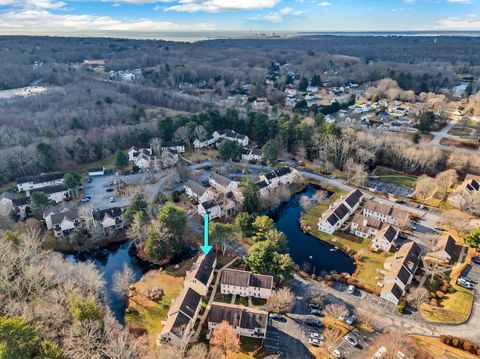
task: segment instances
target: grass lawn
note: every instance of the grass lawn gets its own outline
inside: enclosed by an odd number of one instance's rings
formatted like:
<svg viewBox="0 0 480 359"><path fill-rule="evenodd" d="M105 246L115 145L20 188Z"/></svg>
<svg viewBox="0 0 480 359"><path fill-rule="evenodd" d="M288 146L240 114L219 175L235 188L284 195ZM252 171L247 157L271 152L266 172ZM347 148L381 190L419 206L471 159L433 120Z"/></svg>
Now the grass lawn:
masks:
<svg viewBox="0 0 480 359"><path fill-rule="evenodd" d="M230 294L221 294L218 290L215 295L215 299L213 299L217 302L225 303L230 304L233 296Z"/></svg>
<svg viewBox="0 0 480 359"><path fill-rule="evenodd" d="M437 338L421 336L411 336L412 339L415 345L418 349L424 349L429 353L435 358L445 358L470 359L478 358L479 357L470 353L447 345L443 343Z"/></svg>
<svg viewBox="0 0 480 359"><path fill-rule="evenodd" d="M448 324L461 324L468 320L473 305L474 293L456 285L452 285L456 289L456 293L446 294L445 299L442 299L439 307L434 307L429 304L423 304L420 311L423 318L430 322Z"/></svg>
<svg viewBox="0 0 480 359"><path fill-rule="evenodd" d="M377 180L381 181L382 182L399 186L410 188L415 188L417 179L414 177L395 175L391 175L379 174L381 175L377 175Z"/></svg>
<svg viewBox="0 0 480 359"><path fill-rule="evenodd" d="M237 295L235 300L235 304L243 306L248 307L248 298L246 297L242 297Z"/></svg>
<svg viewBox="0 0 480 359"><path fill-rule="evenodd" d="M266 305L267 301L267 300L260 298L252 297L252 304L255 306L261 306Z"/></svg>
<svg viewBox="0 0 480 359"><path fill-rule="evenodd" d="M344 249L348 247L358 252L362 251L364 255L362 260L358 261L357 268L356 279L372 290L378 290L377 283L380 275L377 271L382 268L386 257L382 254L369 251L370 244L370 240L357 237L344 233L335 233L331 235L319 231L317 227L318 219L324 211L328 209L329 205L331 204L345 192L340 192L336 193L328 200L313 207L302 215L302 219L306 221L307 225L311 227L311 234L327 242Z"/></svg>
<svg viewBox="0 0 480 359"><path fill-rule="evenodd" d="M323 320L325 326L339 330L342 334L342 336L344 336L350 332L353 328L353 327L335 318L329 316L325 316Z"/></svg>
<svg viewBox="0 0 480 359"><path fill-rule="evenodd" d="M232 261L234 257L230 255L224 255L226 256L220 255L218 255L217 258L217 264L216 268L219 269L223 268L223 267L231 261Z"/></svg>
<svg viewBox="0 0 480 359"><path fill-rule="evenodd" d="M177 296L181 289L183 284L183 277L176 277L157 270L152 270L144 275L141 280L134 285L136 289L135 293L129 300L128 306L130 313L126 313L126 323L129 328L140 332L145 331L148 335L152 344L155 343L156 335L160 333L163 326L161 322L167 318L167 314L173 299ZM163 297L159 302L148 300L148 290L154 287L160 288L165 292Z"/></svg>

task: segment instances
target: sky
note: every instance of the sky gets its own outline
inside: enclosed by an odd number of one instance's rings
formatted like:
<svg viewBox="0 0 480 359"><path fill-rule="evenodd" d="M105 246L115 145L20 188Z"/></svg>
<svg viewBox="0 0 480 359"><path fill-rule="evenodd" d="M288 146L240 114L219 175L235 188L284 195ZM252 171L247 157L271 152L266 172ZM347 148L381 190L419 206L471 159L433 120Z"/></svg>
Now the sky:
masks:
<svg viewBox="0 0 480 359"><path fill-rule="evenodd" d="M273 32L278 31L391 31L446 30L480 30L480 0L74 0L0 0L0 34L36 34L69 32L73 34L86 33L90 31L121 31L130 33L151 32L259 31Z"/></svg>

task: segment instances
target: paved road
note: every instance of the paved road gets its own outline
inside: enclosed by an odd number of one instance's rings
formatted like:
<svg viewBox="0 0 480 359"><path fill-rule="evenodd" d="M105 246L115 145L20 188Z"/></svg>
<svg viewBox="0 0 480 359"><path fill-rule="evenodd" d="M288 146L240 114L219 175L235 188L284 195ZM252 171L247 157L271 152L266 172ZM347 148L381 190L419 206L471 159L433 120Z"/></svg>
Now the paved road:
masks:
<svg viewBox="0 0 480 359"><path fill-rule="evenodd" d="M442 130L434 133L434 137L431 142L432 145L442 150L447 151L459 150L469 154L479 154L480 150L473 150L442 145L440 142L442 138L451 138L458 139L458 137L447 133L457 124L457 120L451 120Z"/></svg>
<svg viewBox="0 0 480 359"><path fill-rule="evenodd" d="M418 312L405 315L401 315L395 311L395 306L388 302L378 297L359 290L357 295L351 295L347 293L345 285L338 285L333 288L322 286L317 282L307 281L297 276L295 276L291 283L295 291L307 292L316 287L321 290L325 299L326 303L338 303L346 306L352 310L361 303L367 306L374 314L375 327L382 332L393 330L404 333L433 336L438 336L442 334L449 334L473 340L477 342L480 341L480 319L477 308L480 303L477 297L470 319L465 324L455 325L445 325L428 323L422 318ZM478 265L478 275L480 279L480 266Z"/></svg>

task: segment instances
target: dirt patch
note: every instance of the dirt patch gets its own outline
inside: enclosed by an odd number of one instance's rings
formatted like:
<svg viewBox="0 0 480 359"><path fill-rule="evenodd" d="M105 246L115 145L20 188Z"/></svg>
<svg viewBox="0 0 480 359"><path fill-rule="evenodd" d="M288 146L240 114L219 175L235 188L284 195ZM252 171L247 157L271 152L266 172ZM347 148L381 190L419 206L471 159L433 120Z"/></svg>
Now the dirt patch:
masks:
<svg viewBox="0 0 480 359"><path fill-rule="evenodd" d="M449 138L443 138L440 140L440 144L443 145L453 147L463 148L468 149L475 150L479 148L479 144L478 141L470 140L465 140Z"/></svg>

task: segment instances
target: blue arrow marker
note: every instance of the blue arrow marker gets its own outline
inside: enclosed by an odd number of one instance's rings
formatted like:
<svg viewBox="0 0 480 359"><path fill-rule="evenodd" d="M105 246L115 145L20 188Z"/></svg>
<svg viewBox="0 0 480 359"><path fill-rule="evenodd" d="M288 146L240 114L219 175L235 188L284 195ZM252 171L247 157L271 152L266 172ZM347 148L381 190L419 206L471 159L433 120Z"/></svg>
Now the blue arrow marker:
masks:
<svg viewBox="0 0 480 359"><path fill-rule="evenodd" d="M213 247L208 244L209 232L209 219L208 214L205 214L204 217L204 244L201 246L200 247L204 254L207 255Z"/></svg>

